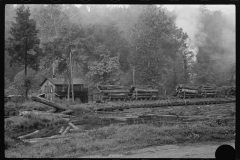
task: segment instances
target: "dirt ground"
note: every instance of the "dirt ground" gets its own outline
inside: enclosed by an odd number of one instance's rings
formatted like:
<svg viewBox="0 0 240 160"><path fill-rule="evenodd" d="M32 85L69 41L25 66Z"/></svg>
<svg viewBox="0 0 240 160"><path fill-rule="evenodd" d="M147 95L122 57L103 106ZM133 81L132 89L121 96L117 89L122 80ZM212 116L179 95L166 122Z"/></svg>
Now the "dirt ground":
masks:
<svg viewBox="0 0 240 160"><path fill-rule="evenodd" d="M83 158L215 158L215 152L217 148L221 145L226 144L230 145L235 148L235 142L233 139L232 141L222 142L204 142L191 144L187 143L178 145L166 145L162 146L150 147L142 149L129 151L129 152L113 154L105 155L99 155L80 157Z"/></svg>

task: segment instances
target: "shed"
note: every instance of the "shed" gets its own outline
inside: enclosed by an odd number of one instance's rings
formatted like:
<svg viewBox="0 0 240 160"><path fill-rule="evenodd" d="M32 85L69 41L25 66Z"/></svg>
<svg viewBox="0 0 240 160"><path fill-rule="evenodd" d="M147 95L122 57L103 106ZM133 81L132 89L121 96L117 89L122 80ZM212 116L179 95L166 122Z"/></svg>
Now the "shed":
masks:
<svg viewBox="0 0 240 160"><path fill-rule="evenodd" d="M55 97L62 99L63 98L67 98L68 94L68 83L66 79L62 78L45 78L43 82L40 84L41 90L41 94L45 93L45 98L49 100L53 101ZM82 103L88 103L88 88L84 87L85 82L83 79L79 78L73 78L74 97L74 99L79 98ZM70 98L72 98L72 87L70 87Z"/></svg>

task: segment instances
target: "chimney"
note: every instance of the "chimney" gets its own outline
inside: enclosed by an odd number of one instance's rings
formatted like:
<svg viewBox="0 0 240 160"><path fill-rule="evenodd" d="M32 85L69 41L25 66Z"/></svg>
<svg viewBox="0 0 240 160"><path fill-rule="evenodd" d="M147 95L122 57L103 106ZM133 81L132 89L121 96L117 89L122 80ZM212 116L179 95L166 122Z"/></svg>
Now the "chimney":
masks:
<svg viewBox="0 0 240 160"><path fill-rule="evenodd" d="M52 68L52 78L55 78L55 69L56 65L53 61Z"/></svg>

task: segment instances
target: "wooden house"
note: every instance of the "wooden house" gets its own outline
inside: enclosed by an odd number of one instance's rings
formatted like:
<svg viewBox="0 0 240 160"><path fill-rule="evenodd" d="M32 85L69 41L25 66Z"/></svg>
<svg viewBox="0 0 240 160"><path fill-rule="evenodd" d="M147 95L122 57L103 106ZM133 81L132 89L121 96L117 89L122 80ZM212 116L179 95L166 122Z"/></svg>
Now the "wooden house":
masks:
<svg viewBox="0 0 240 160"><path fill-rule="evenodd" d="M53 101L56 97L61 99L63 98L67 98L68 94L68 86L65 79L63 78L47 78L40 84L41 90L41 94L45 94L45 98L49 100ZM85 83L83 79L79 78L73 78L74 97L74 99L78 98L80 99L82 103L88 103L88 88L85 88L84 85ZM70 86L70 99L72 96L72 92L71 94L72 89Z"/></svg>

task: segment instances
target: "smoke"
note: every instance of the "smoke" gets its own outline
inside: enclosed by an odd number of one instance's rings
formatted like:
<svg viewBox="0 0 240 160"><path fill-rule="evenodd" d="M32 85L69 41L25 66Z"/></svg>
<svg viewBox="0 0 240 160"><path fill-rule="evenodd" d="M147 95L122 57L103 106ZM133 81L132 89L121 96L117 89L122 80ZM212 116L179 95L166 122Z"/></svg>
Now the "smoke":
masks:
<svg viewBox="0 0 240 160"><path fill-rule="evenodd" d="M173 13L176 17L175 22L178 27L183 29L183 31L187 33L189 37L190 41L189 40L190 49L196 56L199 50L198 47L205 45L205 40L207 36L202 30L204 26L200 21L201 16L200 11L196 8L189 6L186 6L182 7L174 8Z"/></svg>
<svg viewBox="0 0 240 160"><path fill-rule="evenodd" d="M206 55L213 60L215 72L218 73L227 79L229 74L232 74L233 67L236 63L236 37L235 24L236 20L235 17L235 13L229 14L231 15L226 15L226 13L218 14L220 13L208 10L207 15L203 16L199 8L191 6L183 6L176 8L171 12L175 18L175 22L178 27L183 29L183 31L187 33L189 38L189 49L193 52L195 56L200 53L198 52L201 47L201 53Z"/></svg>

